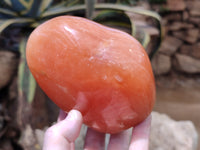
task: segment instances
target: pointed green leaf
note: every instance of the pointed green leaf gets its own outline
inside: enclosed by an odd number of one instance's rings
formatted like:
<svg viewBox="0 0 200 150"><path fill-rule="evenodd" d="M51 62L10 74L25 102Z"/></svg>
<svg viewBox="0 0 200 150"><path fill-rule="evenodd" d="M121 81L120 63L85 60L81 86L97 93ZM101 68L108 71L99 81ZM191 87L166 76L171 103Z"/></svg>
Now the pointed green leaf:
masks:
<svg viewBox="0 0 200 150"><path fill-rule="evenodd" d="M7 5L12 6L12 4L11 0L3 0Z"/></svg>
<svg viewBox="0 0 200 150"><path fill-rule="evenodd" d="M19 3L25 8L25 12L24 13L29 11L31 8L34 2L34 0L18 0ZM17 0L15 0L15 1L16 1Z"/></svg>
<svg viewBox="0 0 200 150"><path fill-rule="evenodd" d="M10 0L12 7L11 5L12 10L13 10L21 14L26 14L30 9L32 5L35 0Z"/></svg>
<svg viewBox="0 0 200 150"><path fill-rule="evenodd" d="M35 94L36 86L36 82L31 73L28 67L26 60L26 39L23 39L20 43L20 48L21 60L19 65L18 74L18 91L20 96L25 98L27 101L31 103L33 101Z"/></svg>
<svg viewBox="0 0 200 150"><path fill-rule="evenodd" d="M50 10L55 10L63 7L66 6L66 1L63 1L57 4L52 5L49 9Z"/></svg>
<svg viewBox="0 0 200 150"><path fill-rule="evenodd" d="M22 5L26 8L30 8L31 6L34 2L34 0L18 0L19 4L20 2L21 4ZM15 0L15 1L16 1L17 0Z"/></svg>
<svg viewBox="0 0 200 150"><path fill-rule="evenodd" d="M53 1L54 0L42 0L40 5L39 12L40 13L44 12L48 7L49 9L49 7Z"/></svg>
<svg viewBox="0 0 200 150"><path fill-rule="evenodd" d="M134 19L130 19L131 23L131 35L134 37L136 33L136 27L133 20Z"/></svg>
<svg viewBox="0 0 200 150"><path fill-rule="evenodd" d="M1 8L0 8L0 14L11 16L16 17L18 15L13 11L7 9Z"/></svg>
<svg viewBox="0 0 200 150"><path fill-rule="evenodd" d="M52 5L50 9L53 10L54 10L64 7L64 6L67 7L73 6L75 4L79 3L79 0L66 0L68 1L64 1L57 3L59 4Z"/></svg>
<svg viewBox="0 0 200 150"><path fill-rule="evenodd" d="M122 11L110 10L102 10L104 11L100 11L92 20L96 22L100 22L99 23L113 27L121 28L122 30L126 30L125 31L130 33L131 31L131 21L128 15Z"/></svg>
<svg viewBox="0 0 200 150"><path fill-rule="evenodd" d="M96 0L85 0L86 10L86 17L89 19L91 19L93 15L94 11L94 7L96 2Z"/></svg>
<svg viewBox="0 0 200 150"><path fill-rule="evenodd" d="M1 18L0 23L0 33L9 26L13 24L17 24L30 23L34 21L33 19L23 18L18 18L16 19L12 19L2 20Z"/></svg>
<svg viewBox="0 0 200 150"><path fill-rule="evenodd" d="M67 0L67 2L65 6L70 7L72 6L84 4L84 0Z"/></svg>
<svg viewBox="0 0 200 150"><path fill-rule="evenodd" d="M142 44L145 49L147 48L148 44L149 44L151 39L150 35L146 32L143 32L143 37Z"/></svg>
<svg viewBox="0 0 200 150"><path fill-rule="evenodd" d="M22 16L27 17L36 17L38 14L41 2L41 0L11 0L12 6L12 10L13 10L18 13Z"/></svg>
<svg viewBox="0 0 200 150"><path fill-rule="evenodd" d="M55 15L57 15L57 13L56 13L58 11L59 12L59 9L61 9L61 12L63 11L63 9L69 8L69 7L73 7L77 5L80 5L83 4L83 0L66 0L66 1L59 2L58 4L53 5L48 9L48 14L49 12L55 12L56 14ZM58 15L63 13L58 13ZM51 16L51 15L50 15ZM46 17L46 16L45 17Z"/></svg>
<svg viewBox="0 0 200 150"><path fill-rule="evenodd" d="M96 9L110 9L117 10L121 10L125 11L139 14L143 15L150 16L160 21L161 19L161 17L156 13L152 11L143 9L137 7L133 7L117 4L113 4L101 3L97 3L95 6Z"/></svg>
<svg viewBox="0 0 200 150"><path fill-rule="evenodd" d="M55 16L63 14L67 14L68 13L77 11L81 10L85 10L86 8L86 6L84 5L78 5L76 6L68 7L64 7L64 6L57 9L49 9L42 14L41 17L46 17Z"/></svg>
<svg viewBox="0 0 200 150"><path fill-rule="evenodd" d="M36 84L37 85L35 80L30 71L29 72L29 86L28 88L27 99L30 104L33 100L35 95L36 88Z"/></svg>
<svg viewBox="0 0 200 150"><path fill-rule="evenodd" d="M18 70L18 91L19 95L23 95L23 85L24 81L23 78L24 80L24 75L25 61L25 56L24 52L25 46L25 40L22 40L20 44L19 51L20 49L21 59L20 57L20 62Z"/></svg>
<svg viewBox="0 0 200 150"><path fill-rule="evenodd" d="M39 26L42 22L33 22L35 23L31 24L30 25L31 28L35 28Z"/></svg>
<svg viewBox="0 0 200 150"><path fill-rule="evenodd" d="M21 15L25 16L26 17L32 17L33 18L38 16L39 14L39 10L41 2L41 0L35 0L31 1L33 0L28 0L29 2L25 5L25 9L22 11L20 11ZM23 1L25 0L21 0L19 1Z"/></svg>

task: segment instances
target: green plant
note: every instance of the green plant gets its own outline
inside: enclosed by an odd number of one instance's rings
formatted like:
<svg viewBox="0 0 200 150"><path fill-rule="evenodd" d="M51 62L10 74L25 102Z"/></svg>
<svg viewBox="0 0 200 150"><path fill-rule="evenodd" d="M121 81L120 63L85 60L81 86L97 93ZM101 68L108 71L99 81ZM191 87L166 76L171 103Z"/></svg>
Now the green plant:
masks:
<svg viewBox="0 0 200 150"><path fill-rule="evenodd" d="M34 96L36 84L27 66L25 59L25 47L27 38L34 28L35 28L43 22L47 20L56 16L63 15L74 15L86 17L95 21L99 22L103 24L125 28L131 32L134 37L136 33L136 28L133 21L126 13L127 12L139 14L143 15L148 16L155 19L157 23L157 28L160 30L159 35L158 42L155 46L155 49L150 52L149 57L152 58L156 51L157 51L162 39L162 27L160 21L160 17L157 13L147 10L137 8L128 5L136 4L137 0L127 0L123 1L119 0L114 1L110 0L104 2L108 3L99 3L94 0L59 0L55 1L51 0L1 0L0 5L0 33L6 32L10 27L18 28L21 29L22 33L21 39L18 46L21 57L21 61L19 66L18 77L18 83L19 97L22 98L25 94L25 98L30 102L32 101ZM143 33L143 37L139 41L144 45L142 46L147 46L150 40L150 36L146 33L141 31ZM97 11L99 13L93 13Z"/></svg>

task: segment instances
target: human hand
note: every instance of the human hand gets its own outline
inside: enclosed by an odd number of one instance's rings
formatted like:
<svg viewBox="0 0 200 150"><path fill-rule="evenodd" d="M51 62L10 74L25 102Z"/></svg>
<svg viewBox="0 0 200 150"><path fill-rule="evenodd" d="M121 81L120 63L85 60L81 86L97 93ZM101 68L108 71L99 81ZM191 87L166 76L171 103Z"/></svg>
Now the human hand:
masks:
<svg viewBox="0 0 200 150"><path fill-rule="evenodd" d="M49 128L47 130L45 134L44 141L43 150L74 150L74 143L77 138L79 135L83 121L82 116L80 112L76 110L73 110L68 113L68 115L62 111L60 113L58 119L58 123L57 123ZM112 134L110 137L110 140L108 144L108 150L127 150L125 149L134 150L148 150L149 136L151 120L151 116L150 116L140 124L134 128L132 132L131 131L130 129L124 131L116 134ZM105 148L105 134L97 132L92 129L88 128L87 133L85 138L85 142L84 149L87 150L104 150ZM130 139L131 136L131 141Z"/></svg>

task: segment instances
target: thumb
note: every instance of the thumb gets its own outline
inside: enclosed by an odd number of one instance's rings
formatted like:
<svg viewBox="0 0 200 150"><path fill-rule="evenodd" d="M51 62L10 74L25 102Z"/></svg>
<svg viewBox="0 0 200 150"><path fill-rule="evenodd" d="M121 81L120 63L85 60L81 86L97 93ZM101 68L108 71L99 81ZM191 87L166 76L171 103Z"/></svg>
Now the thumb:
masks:
<svg viewBox="0 0 200 150"><path fill-rule="evenodd" d="M79 135L81 127L83 121L82 116L80 112L76 110L71 110L68 114L68 115L65 119L61 121L49 128L47 130L45 134L44 141L43 150L63 150L70 149L70 145L72 141L73 143Z"/></svg>

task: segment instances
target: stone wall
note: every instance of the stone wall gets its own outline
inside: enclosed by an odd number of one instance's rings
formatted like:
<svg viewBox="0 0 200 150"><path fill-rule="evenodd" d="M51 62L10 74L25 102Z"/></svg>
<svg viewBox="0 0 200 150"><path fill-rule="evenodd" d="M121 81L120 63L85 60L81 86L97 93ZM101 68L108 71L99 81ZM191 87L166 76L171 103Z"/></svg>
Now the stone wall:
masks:
<svg viewBox="0 0 200 150"><path fill-rule="evenodd" d="M164 39L159 51L153 59L152 62L154 73L157 75L161 75L168 74L172 72L184 74L196 75L200 75L200 0L167 0L166 4L152 5L152 8L157 11L161 12L162 20L163 25L165 29L165 34Z"/></svg>

